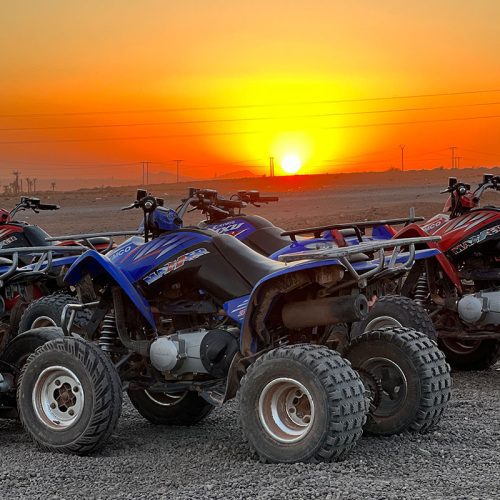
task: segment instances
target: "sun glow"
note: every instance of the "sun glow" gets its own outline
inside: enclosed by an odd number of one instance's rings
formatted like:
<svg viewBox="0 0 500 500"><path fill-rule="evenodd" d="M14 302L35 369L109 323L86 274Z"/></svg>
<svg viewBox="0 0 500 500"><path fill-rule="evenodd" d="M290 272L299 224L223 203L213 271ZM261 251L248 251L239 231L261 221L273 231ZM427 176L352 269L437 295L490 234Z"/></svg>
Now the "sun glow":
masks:
<svg viewBox="0 0 500 500"><path fill-rule="evenodd" d="M288 174L294 174L298 172L302 166L300 158L296 155L292 154L287 154L282 160L281 165L284 172Z"/></svg>

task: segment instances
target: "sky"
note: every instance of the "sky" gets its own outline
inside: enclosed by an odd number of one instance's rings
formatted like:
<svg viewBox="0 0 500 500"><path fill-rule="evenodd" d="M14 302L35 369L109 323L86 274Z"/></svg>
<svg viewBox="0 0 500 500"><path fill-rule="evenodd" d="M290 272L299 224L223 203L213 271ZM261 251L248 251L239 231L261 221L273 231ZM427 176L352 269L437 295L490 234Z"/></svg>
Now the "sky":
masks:
<svg viewBox="0 0 500 500"><path fill-rule="evenodd" d="M24 176L37 177L41 188L55 180L60 187L80 184L141 182L142 161L149 161L150 182L176 177L176 160L180 160L180 176L208 178L247 170L259 175L268 174L270 157L274 157L276 174L299 167L298 174L347 171L451 167L453 153L456 167L500 165L500 38L498 34L499 0L342 1L338 0L88 0L82 2L28 0L12 2L0 1L0 184L10 182L14 169Z"/></svg>

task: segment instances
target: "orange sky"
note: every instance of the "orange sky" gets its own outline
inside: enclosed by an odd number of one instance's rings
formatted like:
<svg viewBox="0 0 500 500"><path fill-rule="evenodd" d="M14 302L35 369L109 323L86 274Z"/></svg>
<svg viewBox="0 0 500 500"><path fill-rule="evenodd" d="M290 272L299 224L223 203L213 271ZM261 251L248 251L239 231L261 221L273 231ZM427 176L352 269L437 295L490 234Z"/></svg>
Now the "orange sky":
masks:
<svg viewBox="0 0 500 500"><path fill-rule="evenodd" d="M150 179L159 181L175 171L173 159L182 159L182 175L207 178L243 169L264 175L270 156L275 156L278 173L283 155L296 154L303 163L301 174L401 167L400 143L405 145L405 168L430 168L451 163L450 146L456 146L461 166L500 164L500 43L498 32L500 4L497 0L423 0L416 2L358 0L354 2L330 0L140 0L119 0L72 2L57 0L33 0L26 2L3 2L0 18L0 182L5 185L13 168L40 179L41 188L55 178L62 188L98 178L139 181L141 160L151 160ZM455 94L417 97L430 94Z"/></svg>

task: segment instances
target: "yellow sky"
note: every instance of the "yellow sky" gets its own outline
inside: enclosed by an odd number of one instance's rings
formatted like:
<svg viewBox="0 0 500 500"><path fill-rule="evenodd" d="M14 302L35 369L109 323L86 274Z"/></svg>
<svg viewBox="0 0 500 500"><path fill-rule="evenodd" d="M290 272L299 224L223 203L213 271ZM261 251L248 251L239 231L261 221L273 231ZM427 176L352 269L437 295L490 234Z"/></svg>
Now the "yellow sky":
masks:
<svg viewBox="0 0 500 500"><path fill-rule="evenodd" d="M408 169L449 164L449 146L457 146L463 165L498 164L500 117L500 92L414 97L429 94L445 94L500 89L500 38L498 34L499 0L377 1L270 0L96 1L30 0L0 4L0 182L13 166L39 177L72 178L79 164L86 165L85 175L126 178L136 174L134 164L142 160L152 160L152 172L173 171L173 159L184 159L185 175L206 176L250 168L261 174L269 156L300 155L304 172L399 167L400 144L405 144ZM67 114L98 111L102 114ZM403 95L405 99L379 99Z"/></svg>

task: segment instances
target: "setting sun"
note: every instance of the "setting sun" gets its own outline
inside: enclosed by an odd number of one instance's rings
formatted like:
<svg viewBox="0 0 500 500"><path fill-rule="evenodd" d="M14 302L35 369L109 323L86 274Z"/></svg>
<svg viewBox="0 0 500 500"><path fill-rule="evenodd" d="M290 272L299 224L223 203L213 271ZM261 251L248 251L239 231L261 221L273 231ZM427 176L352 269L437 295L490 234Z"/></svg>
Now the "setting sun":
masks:
<svg viewBox="0 0 500 500"><path fill-rule="evenodd" d="M298 172L300 170L301 166L301 162L298 156L290 154L284 157L281 163L282 169L288 174L294 174Z"/></svg>

